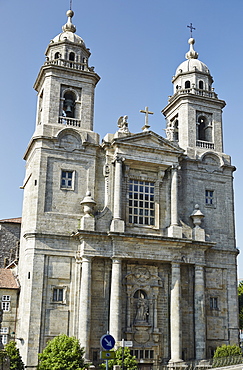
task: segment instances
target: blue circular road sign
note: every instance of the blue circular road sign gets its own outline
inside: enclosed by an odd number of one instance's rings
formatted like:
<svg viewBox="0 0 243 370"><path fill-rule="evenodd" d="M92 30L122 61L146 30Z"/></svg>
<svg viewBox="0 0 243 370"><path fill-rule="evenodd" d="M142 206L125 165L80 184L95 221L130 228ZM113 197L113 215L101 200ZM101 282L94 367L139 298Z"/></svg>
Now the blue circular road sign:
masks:
<svg viewBox="0 0 243 370"><path fill-rule="evenodd" d="M114 347L115 343L115 340L113 336L109 334L105 334L107 335L103 335L100 340L100 343L104 350L110 350Z"/></svg>

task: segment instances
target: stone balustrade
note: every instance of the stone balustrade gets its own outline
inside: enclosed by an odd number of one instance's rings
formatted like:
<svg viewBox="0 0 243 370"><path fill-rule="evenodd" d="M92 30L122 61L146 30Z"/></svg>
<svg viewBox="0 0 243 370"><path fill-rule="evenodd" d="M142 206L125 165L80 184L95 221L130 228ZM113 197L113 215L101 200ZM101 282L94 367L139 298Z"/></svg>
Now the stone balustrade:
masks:
<svg viewBox="0 0 243 370"><path fill-rule="evenodd" d="M71 118L67 117L59 116L58 123L68 126L76 127L80 127L81 125L81 120L75 119L76 118Z"/></svg>

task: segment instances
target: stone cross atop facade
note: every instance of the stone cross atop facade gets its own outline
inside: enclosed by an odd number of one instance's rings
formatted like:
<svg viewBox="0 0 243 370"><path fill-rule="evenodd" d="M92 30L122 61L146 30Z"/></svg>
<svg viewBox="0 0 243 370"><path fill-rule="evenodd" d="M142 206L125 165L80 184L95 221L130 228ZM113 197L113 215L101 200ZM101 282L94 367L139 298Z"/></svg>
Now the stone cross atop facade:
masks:
<svg viewBox="0 0 243 370"><path fill-rule="evenodd" d="M145 124L142 128L143 131L148 131L148 130L150 126L148 123L148 115L150 114L154 114L154 112L150 112L148 109L148 107L145 107L145 110L140 110L141 113L145 113Z"/></svg>

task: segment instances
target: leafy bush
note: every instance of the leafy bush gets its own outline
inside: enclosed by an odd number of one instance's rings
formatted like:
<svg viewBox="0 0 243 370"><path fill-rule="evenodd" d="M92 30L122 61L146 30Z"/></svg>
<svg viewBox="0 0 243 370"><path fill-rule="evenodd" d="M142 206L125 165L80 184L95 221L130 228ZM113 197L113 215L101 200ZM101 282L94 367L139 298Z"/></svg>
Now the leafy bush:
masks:
<svg viewBox="0 0 243 370"><path fill-rule="evenodd" d="M232 345L225 345L225 344L221 346L216 348L213 358L225 357L232 356L242 355L242 353L241 348L237 345L236 344Z"/></svg>
<svg viewBox="0 0 243 370"><path fill-rule="evenodd" d="M38 370L82 370L85 368L83 354L84 356L84 349L80 347L79 340L73 337L69 337L65 334L61 334L53 339L47 343L47 345L41 354L39 354L39 361Z"/></svg>
<svg viewBox="0 0 243 370"><path fill-rule="evenodd" d="M120 347L115 351L116 356L115 359L108 360L108 366L109 370L112 370L114 365L120 365L122 368L122 358L124 357L123 361L124 369L135 370L137 369L137 364L136 357L131 355L130 352L129 348L125 347L124 350L124 356L123 353L123 349L124 348ZM105 369L106 368L106 364L104 363L100 365L101 369Z"/></svg>
<svg viewBox="0 0 243 370"><path fill-rule="evenodd" d="M5 352L7 355L10 361L10 370L24 370L25 368L24 364L20 355L19 350L16 346L16 342L14 341L10 341L5 347Z"/></svg>

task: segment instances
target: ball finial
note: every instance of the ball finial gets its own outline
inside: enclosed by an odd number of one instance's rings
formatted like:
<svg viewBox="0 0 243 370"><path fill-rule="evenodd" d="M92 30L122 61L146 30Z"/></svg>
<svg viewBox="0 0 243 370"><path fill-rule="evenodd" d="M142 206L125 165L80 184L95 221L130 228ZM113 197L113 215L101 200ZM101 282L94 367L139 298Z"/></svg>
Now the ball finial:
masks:
<svg viewBox="0 0 243 370"><path fill-rule="evenodd" d="M67 17L71 17L71 19L74 15L74 12L72 10L68 10L66 13Z"/></svg>

